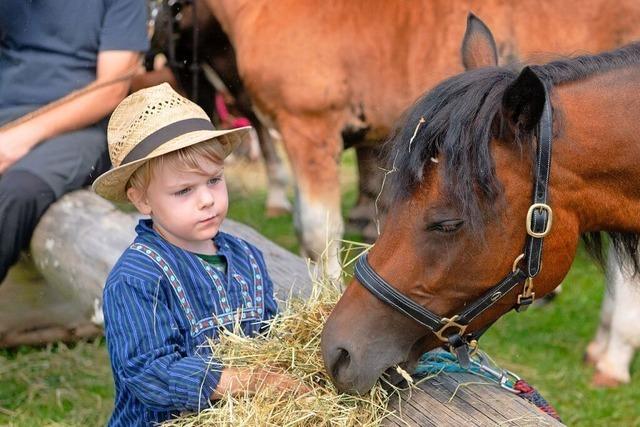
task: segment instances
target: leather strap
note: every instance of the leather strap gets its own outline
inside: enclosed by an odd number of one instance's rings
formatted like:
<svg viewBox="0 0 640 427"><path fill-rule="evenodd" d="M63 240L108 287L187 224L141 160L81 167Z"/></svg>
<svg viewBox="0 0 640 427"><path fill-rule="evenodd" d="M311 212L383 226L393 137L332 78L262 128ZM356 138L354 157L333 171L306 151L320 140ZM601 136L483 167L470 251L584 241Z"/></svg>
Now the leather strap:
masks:
<svg viewBox="0 0 640 427"><path fill-rule="evenodd" d="M552 121L550 100L547 93L541 118L538 124L538 142L536 159L535 178L533 201L534 204L547 204L552 145ZM539 272L541 268L541 257L543 245L543 239L528 235L528 240L525 252L525 257L527 261L527 273L529 277L535 277ZM530 227L532 231L539 233L543 232L546 228L549 220L548 211L543 209L533 209Z"/></svg>
<svg viewBox="0 0 640 427"><path fill-rule="evenodd" d="M441 321L442 317L423 307L395 289L373 270L368 262L367 255L362 255L356 263L354 273L361 284L375 296L395 309L403 313L417 322L429 328L434 332L440 330L443 325ZM528 277L523 270L516 269L472 304L459 314L457 324L467 325Z"/></svg>
<svg viewBox="0 0 640 427"><path fill-rule="evenodd" d="M391 286L373 270L367 260L367 255L362 255L356 263L354 273L362 285L370 291L375 296L392 307L435 332L441 328L441 317L436 315L413 301L401 293Z"/></svg>
<svg viewBox="0 0 640 427"><path fill-rule="evenodd" d="M550 225L551 210L547 206L552 144L552 117L550 100L545 88L545 103L542 115L538 125L538 142L534 174L535 178L533 200L535 204L543 204L547 208L532 208L531 222L525 244L524 260L525 270L514 264L514 270L460 313L450 319L446 319L421 306L397 290L376 273L368 262L367 255L359 257L355 267L355 276L363 286L379 299L429 329L440 337L450 326L453 331L445 340L459 353L462 347L467 347L467 340L479 337L486 329L462 336L464 330L472 321L506 295L519 284L537 275L541 267L542 244L544 236L538 237L534 234L543 234ZM514 308L521 308L531 303L534 298L528 297L521 300Z"/></svg>
<svg viewBox="0 0 640 427"><path fill-rule="evenodd" d="M523 282L527 277L525 272L517 268L516 270L504 278L503 280L493 287L480 298L460 313L459 318L459 323L464 324L468 324L508 293L519 284Z"/></svg>

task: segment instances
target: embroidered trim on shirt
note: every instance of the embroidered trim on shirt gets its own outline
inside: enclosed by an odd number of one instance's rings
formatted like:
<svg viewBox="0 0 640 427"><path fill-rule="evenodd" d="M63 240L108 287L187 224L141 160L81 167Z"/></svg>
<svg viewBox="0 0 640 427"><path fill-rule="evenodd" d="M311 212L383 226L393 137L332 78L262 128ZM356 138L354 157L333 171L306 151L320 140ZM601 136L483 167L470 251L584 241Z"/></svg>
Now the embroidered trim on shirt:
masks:
<svg viewBox="0 0 640 427"><path fill-rule="evenodd" d="M240 240L241 245L245 251L249 258L251 267L253 271L254 280L255 288L255 298L258 314L262 317L264 310L264 298L263 281L261 272L257 262L246 243L244 241Z"/></svg>
<svg viewBox="0 0 640 427"><path fill-rule="evenodd" d="M228 302L228 297L222 281L219 276L220 272L218 271L203 260L198 258L204 267L205 270L212 280L215 288L218 293L222 313L203 320L199 323L211 324L210 319L216 326L224 326L234 324L236 320L236 311L232 310ZM240 322L254 319L259 321L262 320L262 314L263 308L260 308L257 313L248 293L248 286L241 276L234 273L232 274L237 281L239 277L244 283L242 290L243 304L239 312ZM232 268L229 263L227 268Z"/></svg>
<svg viewBox="0 0 640 427"><path fill-rule="evenodd" d="M205 261L198 257L205 270L213 282L215 289L218 294L218 300L222 313L196 321L193 310L188 300L178 277L168 263L154 250L146 245L138 243L131 244L130 248L144 254L160 267L174 291L190 325L190 336L195 336L202 332L211 328L232 325L239 320L243 322L251 320L262 321L264 310L264 292L262 275L258 263L249 248L243 240L237 239L247 256L252 270L255 289L255 301L251 297L248 284L242 276L234 272L232 274L233 278L240 284L243 303L241 309L232 311L223 282L219 276L220 272ZM226 268L232 268L229 264Z"/></svg>
<svg viewBox="0 0 640 427"><path fill-rule="evenodd" d="M249 292L249 287L247 283L242 276L236 273L232 273L234 278L240 285L243 302L243 311L248 309L253 315L255 311L262 308L262 306L257 304L254 305L253 301Z"/></svg>
<svg viewBox="0 0 640 427"><path fill-rule="evenodd" d="M231 312L231 308L229 303L228 296L224 287L224 285L218 274L219 274L218 270L213 267L205 261L200 258L198 259L205 270L214 283L214 287L218 294L218 301L220 305L222 312L226 313Z"/></svg>
<svg viewBox="0 0 640 427"><path fill-rule="evenodd" d="M190 325L192 335L198 332L195 318L193 311L182 286L176 274L166 261L154 250L143 244L136 243L130 246L130 248L143 254L149 258L160 267L167 278L176 295L181 306L182 307Z"/></svg>

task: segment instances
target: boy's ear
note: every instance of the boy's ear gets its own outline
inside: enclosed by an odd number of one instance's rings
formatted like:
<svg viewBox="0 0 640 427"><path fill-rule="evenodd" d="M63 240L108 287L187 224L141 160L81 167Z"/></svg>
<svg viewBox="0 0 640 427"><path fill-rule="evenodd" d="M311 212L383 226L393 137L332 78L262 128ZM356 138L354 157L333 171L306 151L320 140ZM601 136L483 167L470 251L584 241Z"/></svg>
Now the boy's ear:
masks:
<svg viewBox="0 0 640 427"><path fill-rule="evenodd" d="M146 197L145 193L138 189L139 188L131 187L127 189L127 196L129 200L136 208L141 214L146 215L151 215L151 208Z"/></svg>

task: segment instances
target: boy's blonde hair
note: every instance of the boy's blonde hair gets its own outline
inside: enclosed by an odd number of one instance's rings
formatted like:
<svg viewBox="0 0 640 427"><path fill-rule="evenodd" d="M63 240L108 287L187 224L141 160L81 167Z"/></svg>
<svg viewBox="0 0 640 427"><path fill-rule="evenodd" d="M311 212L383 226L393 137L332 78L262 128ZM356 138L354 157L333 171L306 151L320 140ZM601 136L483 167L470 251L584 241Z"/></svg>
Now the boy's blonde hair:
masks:
<svg viewBox="0 0 640 427"><path fill-rule="evenodd" d="M183 172L202 172L202 167L200 162L204 159L223 165L223 160L219 157L214 144L207 143L208 141L186 147L149 160L137 169L131 176L125 189L134 188L140 191L145 192L148 187L153 176L154 171L163 165L167 165Z"/></svg>

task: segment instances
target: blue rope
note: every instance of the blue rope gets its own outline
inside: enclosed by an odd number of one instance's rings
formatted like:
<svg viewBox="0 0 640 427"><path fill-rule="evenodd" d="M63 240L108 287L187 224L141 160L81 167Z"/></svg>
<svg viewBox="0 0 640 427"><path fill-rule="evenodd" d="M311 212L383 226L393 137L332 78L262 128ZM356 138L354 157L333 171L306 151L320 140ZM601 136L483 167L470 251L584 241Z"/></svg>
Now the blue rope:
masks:
<svg viewBox="0 0 640 427"><path fill-rule="evenodd" d="M557 420L561 421L555 409L532 387L516 375L509 371L501 368L483 351L477 350L470 355L470 364L469 368L464 368L459 364L456 356L449 352L439 349L423 354L419 360L415 373L416 376L423 377L431 375L435 375L442 372L449 373L470 373L479 376L497 384L503 388L531 402L543 411Z"/></svg>
<svg viewBox="0 0 640 427"><path fill-rule="evenodd" d="M426 376L436 374L441 372L454 373L461 373L468 372L483 376L480 369L477 365L472 363L468 369L466 369L459 365L454 354L442 350L437 351L438 350L422 354L415 372L419 376Z"/></svg>
<svg viewBox="0 0 640 427"><path fill-rule="evenodd" d="M471 373L482 377L498 384L510 391L515 392L513 385L520 379L516 375L507 370L502 369L484 352L480 350L476 350L470 357L470 366L466 369L459 364L455 355L449 352L442 350L436 350L422 354L415 372L420 376L424 376L436 374L440 372L455 373Z"/></svg>

